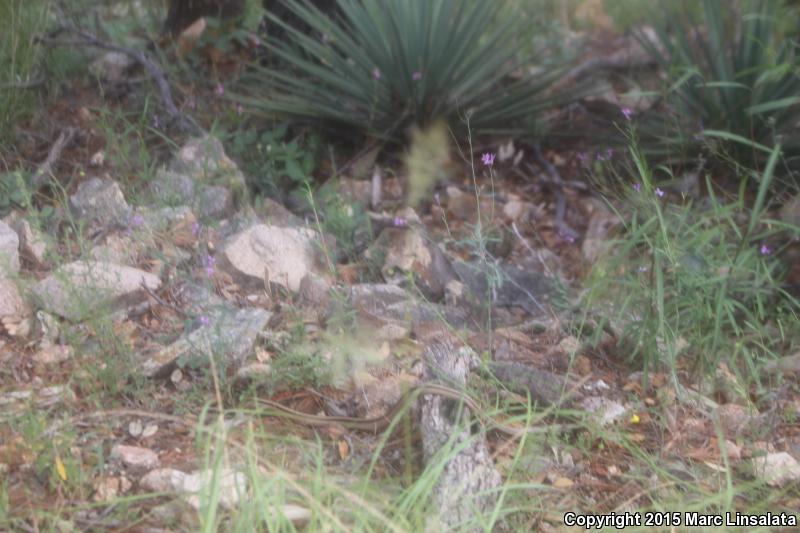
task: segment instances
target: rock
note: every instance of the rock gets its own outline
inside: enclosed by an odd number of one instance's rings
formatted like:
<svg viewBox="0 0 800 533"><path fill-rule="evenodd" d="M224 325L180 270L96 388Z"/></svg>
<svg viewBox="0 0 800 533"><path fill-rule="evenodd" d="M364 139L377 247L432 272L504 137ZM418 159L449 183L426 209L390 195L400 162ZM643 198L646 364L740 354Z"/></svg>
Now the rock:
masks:
<svg viewBox="0 0 800 533"><path fill-rule="evenodd" d="M625 415L626 409L623 405L616 401L604 397L592 396L584 399L580 405L587 411L593 414L596 421L602 426L607 426Z"/></svg>
<svg viewBox="0 0 800 533"><path fill-rule="evenodd" d="M0 222L0 276L10 272L17 273L20 267L19 252L20 240L16 232L9 226L3 222Z"/></svg>
<svg viewBox="0 0 800 533"><path fill-rule="evenodd" d="M216 474L211 470L198 471L188 474L174 469L167 468L151 471L140 480L140 487L153 492L175 492L182 493L183 499L196 509L200 509L201 499L198 495L201 491L207 496L213 482L216 482L219 496L219 503L224 509L234 509L240 500L247 495L247 478L245 474L229 468L221 468Z"/></svg>
<svg viewBox="0 0 800 533"><path fill-rule="evenodd" d="M111 263L131 266L135 264L139 255L147 245L143 239L134 239L128 236L117 234L110 234L104 240L103 244L96 245L90 250L89 255L92 260L100 262Z"/></svg>
<svg viewBox="0 0 800 533"><path fill-rule="evenodd" d="M73 321L78 321L94 313L123 310L142 301L146 293L142 287L142 283L151 290L157 290L161 284L160 278L147 272L134 268L106 262L92 261L78 261L62 266L49 276L35 285L32 292L41 301L43 309Z"/></svg>
<svg viewBox="0 0 800 533"><path fill-rule="evenodd" d="M389 284L357 284L349 288L347 303L356 313L356 318L361 328L372 331L372 335L375 340L396 340L406 337L411 331L424 327L427 323L444 321L455 327L462 327L469 323L467 316L460 310L426 302L417 301L402 288ZM337 309L335 305L331 313L349 311L346 309Z"/></svg>
<svg viewBox="0 0 800 533"><path fill-rule="evenodd" d="M121 52L111 51L106 53L91 63L89 71L102 79L114 83L123 82L136 63L129 55Z"/></svg>
<svg viewBox="0 0 800 533"><path fill-rule="evenodd" d="M366 253L367 258L385 257L381 271L386 281L404 285L409 273L413 275L415 284L429 300L438 301L444 296L446 285L453 280L458 280L458 276L442 250L433 242L424 236L420 229L415 226L406 228L397 227L384 229L378 239Z"/></svg>
<svg viewBox="0 0 800 533"><path fill-rule="evenodd" d="M71 346L63 345L45 344L32 356L35 363L42 365L52 365L59 364L70 359L73 354L73 350Z"/></svg>
<svg viewBox="0 0 800 533"><path fill-rule="evenodd" d="M22 319L30 314L28 307L17 287L16 283L4 275L0 273L0 321L16 319Z"/></svg>
<svg viewBox="0 0 800 533"><path fill-rule="evenodd" d="M119 186L116 182L110 179L103 179L95 177L81 183L75 193L70 198L70 208L76 217L86 220L92 228L113 224L127 225L130 217L131 211Z"/></svg>
<svg viewBox="0 0 800 533"><path fill-rule="evenodd" d="M186 362L208 363L210 354L217 359L224 357L227 363L238 367L252 351L258 335L264 328L273 314L261 309L235 309L224 306L209 310L209 315L204 315L208 323L184 335L172 344L160 350L142 364L142 373L149 377L160 376L171 371L173 365L180 357Z"/></svg>
<svg viewBox="0 0 800 533"><path fill-rule="evenodd" d="M541 315L547 311L547 305L557 288L556 280L548 277L541 273L502 263L495 265L489 264L485 265L478 262L467 263L460 261L455 261L452 265L459 278L469 289L476 304L489 302L493 305L499 307L520 307L533 315Z"/></svg>
<svg viewBox="0 0 800 533"><path fill-rule="evenodd" d="M265 281L282 286L292 292L299 290L301 280L309 273L316 269L316 254L313 242L316 233L306 228L289 228L257 224L233 236L223 248L221 267L243 283L262 287Z"/></svg>
<svg viewBox="0 0 800 533"><path fill-rule="evenodd" d="M780 219L787 224L790 224L794 226L800 227L800 194L796 194L793 198L783 205L780 211Z"/></svg>
<svg viewBox="0 0 800 533"><path fill-rule="evenodd" d="M128 467L135 468L151 469L157 467L160 463L157 453L150 449L139 447L118 444L112 447L110 454L110 458L120 462Z"/></svg>
<svg viewBox="0 0 800 533"><path fill-rule="evenodd" d="M508 220L512 222L516 222L525 221L529 219L532 213L535 213L536 209L535 205L531 203L517 200L513 200L506 202L503 206L503 213Z"/></svg>
<svg viewBox="0 0 800 533"><path fill-rule="evenodd" d="M166 207L154 210L144 209L137 211L141 218L141 228L151 232L164 232L174 229L178 226L190 226L198 221L192 211L188 206L182 205L174 207Z"/></svg>
<svg viewBox="0 0 800 533"><path fill-rule="evenodd" d="M800 480L800 463L788 453L784 452L770 453L764 456L753 458L754 473L772 487L782 487Z"/></svg>
<svg viewBox="0 0 800 533"><path fill-rule="evenodd" d="M220 141L211 135L207 135L203 137L192 138L186 142L175 156L170 166L170 170L190 176L197 181L201 181L215 177L219 175L238 171L234 162L228 158Z"/></svg>
<svg viewBox="0 0 800 533"><path fill-rule="evenodd" d="M13 228L19 236L19 250L22 257L38 268L42 268L46 266L45 256L47 247L46 242L40 232L33 229L28 221L21 218L12 223Z"/></svg>
<svg viewBox="0 0 800 533"><path fill-rule="evenodd" d="M617 227L620 223L619 217L604 206L598 202L593 202L594 209L591 215L582 246L583 255L587 262L594 263L602 256L609 251L612 243L609 238L611 231Z"/></svg>
<svg viewBox="0 0 800 533"><path fill-rule="evenodd" d="M321 311L325 310L329 307L331 298L330 292L333 284L325 277L312 272L303 277L300 283L299 290L299 300L302 305L313 307Z"/></svg>
<svg viewBox="0 0 800 533"><path fill-rule="evenodd" d="M92 499L96 502L110 502L116 500L120 495L129 491L132 486L131 482L124 476L119 477L102 475L93 482L94 494Z"/></svg>
<svg viewBox="0 0 800 533"><path fill-rule="evenodd" d="M204 187L199 196L197 204L200 216L205 219L217 219L232 215L235 209L233 192L226 187L215 185Z"/></svg>
<svg viewBox="0 0 800 533"><path fill-rule="evenodd" d="M255 207L256 213L270 225L286 227L302 227L303 221L280 203L269 198L264 197L258 199L255 203Z"/></svg>
<svg viewBox="0 0 800 533"><path fill-rule="evenodd" d="M189 204L195 199L195 183L193 179L185 174L160 169L156 174L154 181L149 186L150 193L156 198L171 205L180 205Z"/></svg>

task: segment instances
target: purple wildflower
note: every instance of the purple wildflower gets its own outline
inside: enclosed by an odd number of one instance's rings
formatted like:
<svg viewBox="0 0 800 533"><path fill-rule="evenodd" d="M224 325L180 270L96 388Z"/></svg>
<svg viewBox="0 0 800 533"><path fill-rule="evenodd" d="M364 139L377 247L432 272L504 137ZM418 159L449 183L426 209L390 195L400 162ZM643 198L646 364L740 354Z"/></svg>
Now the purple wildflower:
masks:
<svg viewBox="0 0 800 533"><path fill-rule="evenodd" d="M422 78L422 73L418 71L415 71L412 75L412 81L420 81Z"/></svg>
<svg viewBox="0 0 800 533"><path fill-rule="evenodd" d="M586 152L582 151L583 152L579 152L576 156L578 160L582 162L586 162L588 158L588 154Z"/></svg>
<svg viewBox="0 0 800 533"><path fill-rule="evenodd" d="M206 255L204 258L203 263L206 273L209 277L214 274L216 265L216 258L210 255Z"/></svg>
<svg viewBox="0 0 800 533"><path fill-rule="evenodd" d="M225 89L222 83L218 82L216 86L214 91L217 96L221 96L225 94Z"/></svg>
<svg viewBox="0 0 800 533"><path fill-rule="evenodd" d="M210 320L208 316L204 315L202 315L199 317L199 321L202 326L207 326L210 324Z"/></svg>
<svg viewBox="0 0 800 533"><path fill-rule="evenodd" d="M613 155L614 151L612 148L608 148L606 151L606 155L605 153L607 159L611 159Z"/></svg>
<svg viewBox="0 0 800 533"><path fill-rule="evenodd" d="M640 266L639 268L638 266L638 272L643 273L647 272L648 271L648 267L644 266Z"/></svg>
<svg viewBox="0 0 800 533"><path fill-rule="evenodd" d="M142 215L138 213L137 213L132 216L132 217L130 221L131 227L132 225L135 229L136 228L140 226L144 223L144 219Z"/></svg>
<svg viewBox="0 0 800 533"><path fill-rule="evenodd" d="M661 198L665 195L664 191L659 188L656 188L655 190L655 194L660 198Z"/></svg>
<svg viewBox="0 0 800 533"><path fill-rule="evenodd" d="M393 221L393 225L396 227L403 227L407 226L408 223L406 219L402 217L398 216L396 216Z"/></svg>
<svg viewBox="0 0 800 533"><path fill-rule="evenodd" d="M192 235L196 237L199 235L201 227L199 223L199 222L196 221L192 223L191 227Z"/></svg>
<svg viewBox="0 0 800 533"><path fill-rule="evenodd" d="M482 162L484 166L492 167L495 160L495 154L489 152L482 154Z"/></svg>
<svg viewBox="0 0 800 533"><path fill-rule="evenodd" d="M440 195L437 191L434 195L434 200L437 206L440 206Z"/></svg>
<svg viewBox="0 0 800 533"><path fill-rule="evenodd" d="M629 107L622 107L621 110L622 113L626 119L626 120L630 120L633 114L633 110Z"/></svg>
<svg viewBox="0 0 800 533"><path fill-rule="evenodd" d="M641 183L635 183L633 186L633 187L636 192L640 192L641 190Z"/></svg>
<svg viewBox="0 0 800 533"><path fill-rule="evenodd" d="M772 253L772 249L766 244L762 244L759 250L761 255L768 255Z"/></svg>
<svg viewBox="0 0 800 533"><path fill-rule="evenodd" d="M381 72L376 66L372 71L372 76L374 80L380 80L381 78Z"/></svg>

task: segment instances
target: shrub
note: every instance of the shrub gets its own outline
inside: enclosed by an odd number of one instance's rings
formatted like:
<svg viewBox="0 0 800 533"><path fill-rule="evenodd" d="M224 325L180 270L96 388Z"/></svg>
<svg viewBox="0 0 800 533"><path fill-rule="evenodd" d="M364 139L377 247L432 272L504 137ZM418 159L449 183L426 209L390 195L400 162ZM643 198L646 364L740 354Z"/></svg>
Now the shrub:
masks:
<svg viewBox="0 0 800 533"><path fill-rule="evenodd" d="M717 153L750 167L762 165L777 143L782 144L789 168L800 169L800 136L796 132L800 117L800 56L797 38L798 17L794 11L784 9L776 0L755 0L751 2L730 3L719 0L703 0L703 27L692 22L689 16L675 18L669 23L675 29L671 36L664 24L657 33L659 42L655 43L640 34L643 43L667 73L669 86L667 100L675 116L665 119L661 109L650 116L642 131L645 136L659 139L663 148L674 151L680 145L697 145L696 141L707 139ZM785 24L787 17L794 17L794 24ZM678 128L679 136L672 136L674 126ZM742 6L742 14L736 11L738 5Z"/></svg>
<svg viewBox="0 0 800 533"><path fill-rule="evenodd" d="M249 84L249 96L242 99L256 110L271 116L277 114L338 127L350 127L380 138L395 138L410 125L425 126L441 119L456 127L468 113L473 130L481 132L531 132L543 111L576 96L579 90L548 94L547 90L560 78L565 65L550 65L532 74L530 68L535 62L531 52L520 58L519 36L524 24L516 10L506 9L506 1L476 2L472 0L336 0L340 17L333 19L309 2L286 0L287 7L309 32L301 31L272 15L267 16L285 31L285 38L268 40L269 47L282 66L257 66Z"/></svg>

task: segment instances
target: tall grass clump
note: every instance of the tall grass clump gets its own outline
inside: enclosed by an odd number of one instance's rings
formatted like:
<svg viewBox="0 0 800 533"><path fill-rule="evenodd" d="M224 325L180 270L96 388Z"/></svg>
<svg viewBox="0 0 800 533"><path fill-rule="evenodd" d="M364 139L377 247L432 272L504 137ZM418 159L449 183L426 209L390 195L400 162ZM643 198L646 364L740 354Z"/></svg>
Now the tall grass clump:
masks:
<svg viewBox="0 0 800 533"><path fill-rule="evenodd" d="M697 203L669 204L665 193L653 183L651 172L638 148L631 149L639 181L624 195L631 212L621 215L624 231L610 254L596 266L587 281L589 288L582 306L587 315L602 316L603 327L595 328L598 334L608 325L617 335L620 350L639 363L646 372L653 369L674 371L678 365L701 372L713 370L723 360L752 380L757 377L760 360L784 351L800 333L800 302L781 285L783 268L777 258L783 238L777 234L788 229L798 238L798 231L767 220L765 208L767 195L780 157L780 148L776 147L771 153L763 173L751 176L760 186L752 203L743 191L735 201L728 202L716 195L710 177L706 177L707 197ZM679 365L682 358L690 365Z"/></svg>
<svg viewBox="0 0 800 533"><path fill-rule="evenodd" d="M35 89L43 81L36 77L42 74L36 71L42 52L41 47L35 42L35 36L46 22L49 8L49 0L3 0L0 4L0 153L4 153L11 136L11 128L16 122L32 112L35 102Z"/></svg>
<svg viewBox="0 0 800 533"><path fill-rule="evenodd" d="M800 19L798 12L775 0L756 0L741 2L727 2L720 0L703 0L703 16L699 18L686 15L672 18L658 28L656 41L641 34L641 40L667 75L666 101L671 114L658 109L645 120L647 126L641 131L663 149L675 152L679 146L696 153L699 146L708 146L715 157L751 168L762 168L775 145L782 145L785 160L777 170L800 171L800 136L796 133L800 118Z"/></svg>
<svg viewBox="0 0 800 533"><path fill-rule="evenodd" d="M285 5L308 31L302 31L270 14L269 18L285 32L281 39L271 38L267 43L275 61L272 66L255 66L245 103L269 116L279 115L339 128L350 128L380 138L395 139L413 125L424 127L442 119L455 129L463 124L464 117L470 114L473 131L484 133L534 131L543 112L578 95L579 89L548 92L569 65L555 64L532 71L532 65L542 66L547 54L519 53L526 23L515 9L506 9L506 2L476 2L472 0L336 0L339 17L333 18L307 1L286 0Z"/></svg>

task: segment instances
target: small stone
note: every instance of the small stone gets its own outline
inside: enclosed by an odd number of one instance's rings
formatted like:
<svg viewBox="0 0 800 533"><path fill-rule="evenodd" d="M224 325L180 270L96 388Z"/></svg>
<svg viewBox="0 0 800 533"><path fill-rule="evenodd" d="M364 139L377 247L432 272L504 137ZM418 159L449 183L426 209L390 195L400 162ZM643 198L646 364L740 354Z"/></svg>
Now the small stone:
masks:
<svg viewBox="0 0 800 533"><path fill-rule="evenodd" d="M109 51L94 61L90 66L90 71L99 77L109 82L118 83L124 81L128 73L137 63L127 54L115 51Z"/></svg>
<svg viewBox="0 0 800 533"><path fill-rule="evenodd" d="M129 423L128 427L128 431L131 436L135 438L140 436L142 434L143 428L141 421L135 420Z"/></svg>
<svg viewBox="0 0 800 533"><path fill-rule="evenodd" d="M117 444L111 449L110 458L121 462L126 466L134 468L145 468L150 469L158 466L160 462L157 453L149 449L140 447Z"/></svg>
<svg viewBox="0 0 800 533"><path fill-rule="evenodd" d="M183 378L183 376L182 371L178 368L177 368L171 373L170 377L170 381L174 384L177 384L181 382Z"/></svg>
<svg viewBox="0 0 800 533"><path fill-rule="evenodd" d="M15 273L19 270L20 266L19 251L20 239L16 232L9 226L3 222L0 222L0 276L3 276L10 272Z"/></svg>
<svg viewBox="0 0 800 533"><path fill-rule="evenodd" d="M159 428L157 424L147 424L149 425L145 426L141 434L142 438L148 438L153 436L157 433Z"/></svg>
<svg viewBox="0 0 800 533"><path fill-rule="evenodd" d="M112 223L126 225L130 215L131 209L127 203L121 189L117 183L110 179L103 179L95 177L81 183L75 193L70 198L70 207L75 216L87 220L91 225L102 226Z"/></svg>
<svg viewBox="0 0 800 533"><path fill-rule="evenodd" d="M69 346L46 344L35 353L32 359L37 363L43 365L54 365L59 364L68 360L73 356L73 348Z"/></svg>

